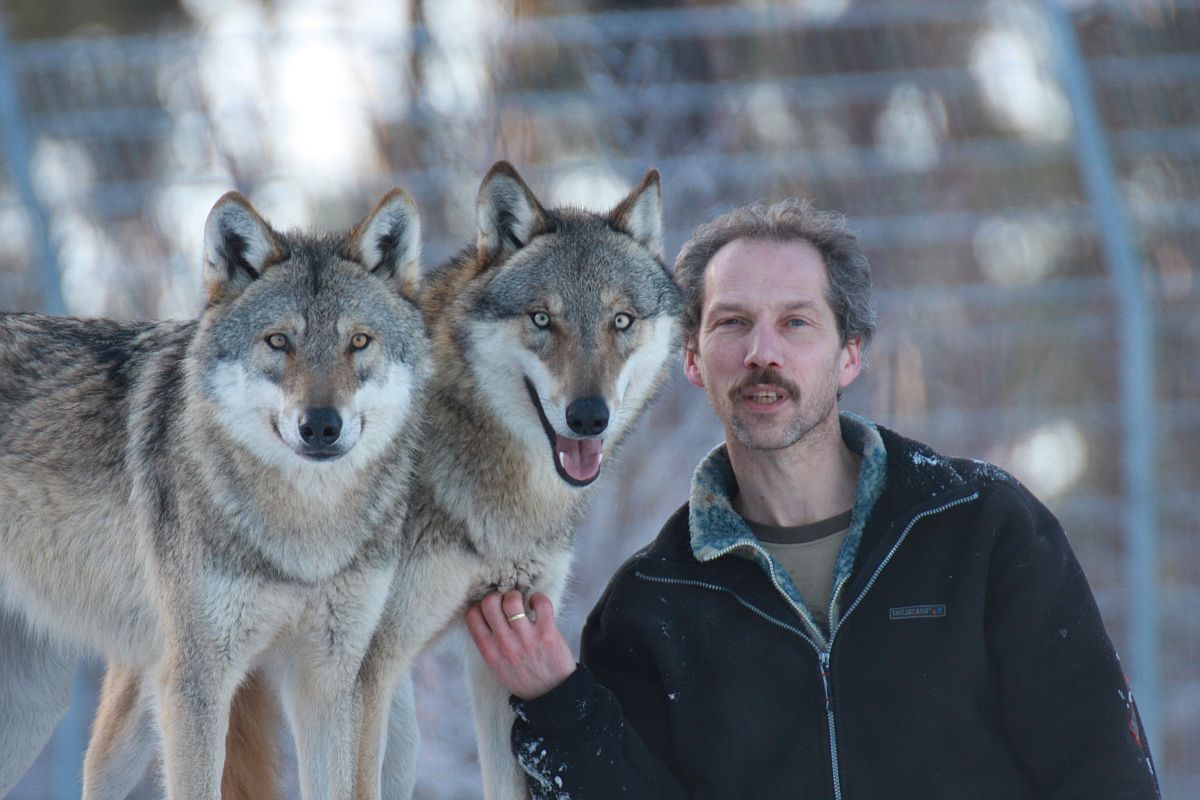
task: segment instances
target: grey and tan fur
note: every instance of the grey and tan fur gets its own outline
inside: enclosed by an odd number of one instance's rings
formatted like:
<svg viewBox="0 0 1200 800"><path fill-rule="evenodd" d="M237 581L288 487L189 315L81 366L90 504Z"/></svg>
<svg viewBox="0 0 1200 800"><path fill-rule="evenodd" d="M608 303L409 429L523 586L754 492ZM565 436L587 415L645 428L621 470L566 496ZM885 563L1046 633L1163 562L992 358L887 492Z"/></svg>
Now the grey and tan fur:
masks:
<svg viewBox="0 0 1200 800"><path fill-rule="evenodd" d="M154 714L162 734L167 796L213 800L219 796L230 702L247 672L258 669L278 690L295 732L305 797L348 797L352 789L357 732L353 684L394 576L418 422L412 408L428 374L429 345L418 309L404 294L416 291L419 228L416 209L407 194L395 190L350 233L320 237L276 232L236 193L215 204L205 226L206 309L197 320L129 323L17 314L0 316L0 402L7 432L0 439L0 600L6 647L2 693L11 713L0 736L0 795L8 791L36 755L64 708L76 657L90 650L112 665L85 772L85 798L120 797L137 781L154 746L146 741Z"/></svg>
<svg viewBox="0 0 1200 800"><path fill-rule="evenodd" d="M651 171L626 199L605 216L573 209L545 210L511 166L501 161L482 180L477 207L477 244L424 279L421 303L433 337L435 370L427 395L429 446L421 452L405 534L405 550L362 675L364 726L359 772L359 799L409 797L415 782L416 727L409 671L415 657L440 633L461 622L466 606L494 588L545 592L557 605L564 591L572 555L572 533L601 465L598 456L610 457L664 380L679 345L680 292L662 261L662 207L658 173ZM525 796L524 774L508 751L512 717L504 691L468 643L468 670L487 797L503 800Z"/></svg>

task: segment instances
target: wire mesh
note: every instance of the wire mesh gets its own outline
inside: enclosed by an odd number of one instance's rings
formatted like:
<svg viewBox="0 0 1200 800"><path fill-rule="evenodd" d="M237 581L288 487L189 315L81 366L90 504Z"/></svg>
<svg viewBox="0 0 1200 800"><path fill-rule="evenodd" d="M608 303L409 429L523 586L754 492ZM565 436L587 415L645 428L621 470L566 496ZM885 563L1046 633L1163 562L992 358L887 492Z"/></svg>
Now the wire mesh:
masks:
<svg viewBox="0 0 1200 800"><path fill-rule="evenodd" d="M36 206L19 190L11 161L0 175L0 309L37 309L42 276L55 275L70 313L124 316L187 315L199 308L199 240L206 210L225 189L238 188L276 224L332 228L351 223L393 184L409 188L421 207L430 264L473 238L474 189L492 160L509 158L544 198L595 207L612 204L651 165L663 172L670 253L695 225L741 202L798 195L848 214L874 265L881 324L867 373L846 395L847 406L945 450L996 461L1030 485L1063 520L1138 691L1125 522L1130 487L1121 469L1129 426L1122 420L1119 300L1074 146L1072 109L1054 60L1046 7L1025 1L663 3L647 11L586 10L583 5L465 0L449 3L343 4L340 17L318 2L293 1L237 5L239 17L204 16L182 34L12 43L4 46L21 113L3 124L27 135ZM1151 577L1161 603L1161 699L1156 754L1168 797L1200 796L1200 519L1200 374L1195 353L1200 342L1200 83L1200 4L1191 0L1072 3L1069 7L1130 221L1153 321L1160 562ZM609 574L685 496L691 465L720 435L698 395L677 380L652 411L584 523L568 623L573 635ZM463 697L451 652L442 648L423 661L422 797L476 796L470 734ZM42 232L52 244L52 264L36 245ZM43 797L32 787L13 796Z"/></svg>

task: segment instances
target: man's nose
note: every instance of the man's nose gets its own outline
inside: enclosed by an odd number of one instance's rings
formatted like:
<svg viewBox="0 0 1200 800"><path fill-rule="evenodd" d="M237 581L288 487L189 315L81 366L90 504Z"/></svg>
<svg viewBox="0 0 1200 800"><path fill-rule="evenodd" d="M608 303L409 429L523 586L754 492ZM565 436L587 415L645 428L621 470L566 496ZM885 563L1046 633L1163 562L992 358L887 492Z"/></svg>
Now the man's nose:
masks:
<svg viewBox="0 0 1200 800"><path fill-rule="evenodd" d="M749 368L782 368L782 344L779 333L772 325L757 323L751 328L745 362L745 366Z"/></svg>

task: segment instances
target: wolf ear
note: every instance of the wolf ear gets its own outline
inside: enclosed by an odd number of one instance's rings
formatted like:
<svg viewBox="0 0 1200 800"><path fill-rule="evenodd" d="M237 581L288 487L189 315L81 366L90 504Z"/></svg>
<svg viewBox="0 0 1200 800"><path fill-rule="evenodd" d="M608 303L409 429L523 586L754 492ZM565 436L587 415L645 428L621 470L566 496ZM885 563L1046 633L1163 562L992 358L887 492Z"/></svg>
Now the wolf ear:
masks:
<svg viewBox="0 0 1200 800"><path fill-rule="evenodd" d="M228 192L219 199L207 217L204 235L204 275L210 306L237 296L268 267L286 257L288 250L278 235L256 211L245 197L236 192Z"/></svg>
<svg viewBox="0 0 1200 800"><path fill-rule="evenodd" d="M512 165L505 161L499 161L491 168L481 183L477 204L477 252L482 263L514 252L527 244L534 235L546 226L546 218L543 208Z"/></svg>
<svg viewBox="0 0 1200 800"><path fill-rule="evenodd" d="M608 215L609 222L617 229L627 233L649 250L655 257L661 259L663 254L662 196L658 170L650 169L645 175L640 185L615 207Z"/></svg>
<svg viewBox="0 0 1200 800"><path fill-rule="evenodd" d="M396 288L400 293L411 298L416 296L420 280L419 264L421 241L420 216L414 200L406 191L397 188L388 193L365 219L351 231L349 239L349 254L366 269Z"/></svg>

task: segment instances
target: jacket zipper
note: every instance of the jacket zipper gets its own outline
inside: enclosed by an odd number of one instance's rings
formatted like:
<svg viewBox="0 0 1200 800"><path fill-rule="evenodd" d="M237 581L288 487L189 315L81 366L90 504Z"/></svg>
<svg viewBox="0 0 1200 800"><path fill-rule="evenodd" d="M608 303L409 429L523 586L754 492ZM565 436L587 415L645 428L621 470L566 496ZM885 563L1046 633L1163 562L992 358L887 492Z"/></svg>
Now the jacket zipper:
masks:
<svg viewBox="0 0 1200 800"><path fill-rule="evenodd" d="M749 547L759 553L766 560L772 585L782 597L786 600L793 610L805 623L812 635L803 637L820 652L826 647L825 639L810 613L802 606L795 603L792 599L781 587L778 581L770 555L760 546L751 542L743 541L711 554L704 559L705 563L712 561L738 549Z"/></svg>
<svg viewBox="0 0 1200 800"><path fill-rule="evenodd" d="M831 765L835 799L840 800L841 795L839 761L839 757L836 739L836 731L833 707L833 699L830 678L830 650L820 650L818 654L821 667L821 678L825 695L825 701L831 757Z"/></svg>
<svg viewBox="0 0 1200 800"><path fill-rule="evenodd" d="M842 800L840 781L839 761L833 705L831 678L829 671L830 654L838 632L846 620L860 604L891 560L914 526L923 519L975 500L980 495L974 491L971 495L954 500L932 509L921 512L912 518L862 590L843 615L834 622L831 615L831 629L828 649L818 654L822 667L822 677L826 696L835 800ZM844 583L844 579L836 589L831 600L831 609L834 607L838 593Z"/></svg>
<svg viewBox="0 0 1200 800"><path fill-rule="evenodd" d="M820 653L820 648L804 630L778 619L768 614L744 599L735 591L726 587L708 582L688 579L670 578L648 575L639 571L635 574L640 578L649 582L673 585L691 586L731 594L739 604L766 621L790 632L805 640Z"/></svg>
<svg viewBox="0 0 1200 800"><path fill-rule="evenodd" d="M821 644L799 628L777 619L746 601L736 592L720 585L697 580L662 578L637 572L638 577L648 581L668 584L689 585L732 594L740 604L768 622L795 633L810 644L818 654L825 701L831 752L831 765L835 800L842 800L833 693L830 670L830 655L837 633L850 615L861 603L915 525L923 519L978 499L978 491L917 514L912 518L857 597L831 628L828 644L821 639ZM815 629L815 624L808 613L794 602L781 588L771 566L769 576L774 587L805 622ZM753 544L742 543L723 549L704 560L711 561L741 547L750 546L762 551ZM830 603L831 613L835 606L837 597L845 581L844 577L833 590Z"/></svg>
<svg viewBox="0 0 1200 800"><path fill-rule="evenodd" d="M920 521L926 518L978 499L980 493L976 491L969 495L948 502L938 507L921 512L912 518L904 530L870 578L864 588L846 611L838 620L831 630L830 647L842 625L849 616L861 603L863 599L876 582L879 576L907 537L912 528Z"/></svg>

